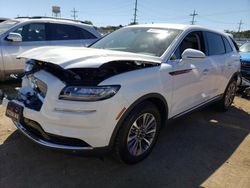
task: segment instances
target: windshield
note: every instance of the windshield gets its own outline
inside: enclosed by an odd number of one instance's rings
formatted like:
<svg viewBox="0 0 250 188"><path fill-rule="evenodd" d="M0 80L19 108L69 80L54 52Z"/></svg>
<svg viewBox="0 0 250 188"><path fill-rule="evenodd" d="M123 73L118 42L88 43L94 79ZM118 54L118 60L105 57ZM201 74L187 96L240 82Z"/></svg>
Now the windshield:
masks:
<svg viewBox="0 0 250 188"><path fill-rule="evenodd" d="M250 52L250 42L248 42L244 44L240 47L240 52Z"/></svg>
<svg viewBox="0 0 250 188"><path fill-rule="evenodd" d="M5 21L0 23L0 35L4 33L10 29L12 27L18 23L17 21L9 20Z"/></svg>
<svg viewBox="0 0 250 188"><path fill-rule="evenodd" d="M181 33L181 30L172 29L146 28L128 27L126 28L120 29L114 32L93 44L90 48L97 48L113 50L121 51L130 52L149 55L154 56L161 56L166 50L170 45L175 38Z"/></svg>

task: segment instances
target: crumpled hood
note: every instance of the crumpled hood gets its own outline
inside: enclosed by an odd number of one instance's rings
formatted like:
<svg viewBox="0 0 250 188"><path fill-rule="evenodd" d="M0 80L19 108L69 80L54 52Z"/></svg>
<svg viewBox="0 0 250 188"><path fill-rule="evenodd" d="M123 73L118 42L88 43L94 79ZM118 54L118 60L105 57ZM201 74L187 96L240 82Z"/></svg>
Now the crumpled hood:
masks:
<svg viewBox="0 0 250 188"><path fill-rule="evenodd" d="M144 63L157 64L161 63L161 58L152 56L138 54L126 52L107 50L90 48L80 47L73 47L51 46L46 47L41 47L30 50L23 53L18 56L18 58L23 58L30 59L56 64L66 69L75 68L97 68L106 63L112 61L124 61L128 60L137 61L143 61Z"/></svg>

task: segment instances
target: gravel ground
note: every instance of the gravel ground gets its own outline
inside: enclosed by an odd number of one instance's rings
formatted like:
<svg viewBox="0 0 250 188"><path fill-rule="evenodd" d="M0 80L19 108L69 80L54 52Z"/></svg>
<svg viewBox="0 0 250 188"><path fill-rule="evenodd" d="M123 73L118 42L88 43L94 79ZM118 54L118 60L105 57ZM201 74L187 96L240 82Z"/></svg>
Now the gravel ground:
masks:
<svg viewBox="0 0 250 188"><path fill-rule="evenodd" d="M0 106L0 187L71 187L141 187L172 187L176 188L201 187L221 188L228 187L239 187L250 188L250 101L242 98L236 97L233 108L229 111L225 113L219 113L209 107L201 111L193 113L176 121L172 122L162 129L158 142L155 148L149 157L141 163L130 166L119 163L109 156L98 158L68 154L44 148L32 142L19 133L11 121L4 116L5 109ZM12 86L8 85L3 85L9 91Z"/></svg>

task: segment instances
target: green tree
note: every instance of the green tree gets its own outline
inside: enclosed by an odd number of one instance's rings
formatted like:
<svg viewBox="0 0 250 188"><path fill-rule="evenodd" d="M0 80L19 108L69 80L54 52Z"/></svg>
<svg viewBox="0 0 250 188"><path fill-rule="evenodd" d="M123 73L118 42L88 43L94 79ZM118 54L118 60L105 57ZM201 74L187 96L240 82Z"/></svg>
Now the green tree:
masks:
<svg viewBox="0 0 250 188"><path fill-rule="evenodd" d="M227 30L224 31L227 33L233 34L232 35L236 38L240 38L238 37L243 38L250 38L250 30L249 30L238 32Z"/></svg>
<svg viewBox="0 0 250 188"><path fill-rule="evenodd" d="M86 20L84 21L83 22L83 23L91 25L93 25L92 21Z"/></svg>

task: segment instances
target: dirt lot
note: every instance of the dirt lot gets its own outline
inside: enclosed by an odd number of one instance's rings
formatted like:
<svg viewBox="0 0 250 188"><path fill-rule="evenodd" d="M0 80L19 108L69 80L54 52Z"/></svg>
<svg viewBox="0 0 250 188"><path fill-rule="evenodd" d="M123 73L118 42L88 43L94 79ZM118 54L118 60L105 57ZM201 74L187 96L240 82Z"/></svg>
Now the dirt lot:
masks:
<svg viewBox="0 0 250 188"><path fill-rule="evenodd" d="M236 97L234 107L229 111L225 113L220 113L210 108L194 113L176 121L163 128L156 146L151 155L144 161L136 165L129 166L118 163L109 156L102 158L81 156L68 154L44 148L34 143L27 139L17 131L12 122L4 116L4 108L0 106L0 187L81 187L127 187L131 186L136 187L181 187L185 188L190 187L208 187L215 188L234 187L239 187L250 188L250 101Z"/></svg>

